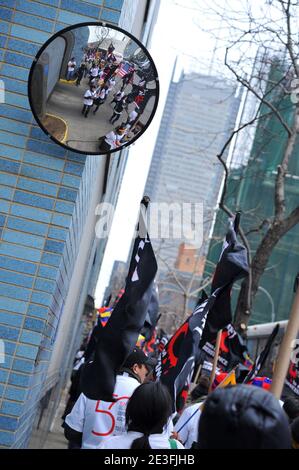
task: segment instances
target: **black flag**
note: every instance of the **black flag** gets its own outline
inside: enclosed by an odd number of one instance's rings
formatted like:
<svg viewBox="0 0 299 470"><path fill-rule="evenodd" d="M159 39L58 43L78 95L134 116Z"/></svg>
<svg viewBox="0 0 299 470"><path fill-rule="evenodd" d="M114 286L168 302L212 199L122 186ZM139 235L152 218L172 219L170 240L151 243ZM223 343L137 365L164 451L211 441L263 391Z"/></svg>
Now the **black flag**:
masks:
<svg viewBox="0 0 299 470"><path fill-rule="evenodd" d="M249 270L247 252L246 248L238 242L235 227L230 220L230 226L225 240L220 258L217 264L212 283L211 292L213 292L217 289L221 288L221 293L217 298L209 315L200 345L201 348L207 341L213 341L216 337L218 331L232 322L231 301L231 290L234 282L243 278L248 275Z"/></svg>
<svg viewBox="0 0 299 470"><path fill-rule="evenodd" d="M190 384L193 373L196 355L198 347L205 325L207 316L214 303L219 292L219 290L210 295L211 296L196 307L192 315L185 321L168 342L158 358L158 362L155 371L156 380L160 380L163 384L167 386L172 396L175 410L181 409L181 394L186 392Z"/></svg>
<svg viewBox="0 0 299 470"><path fill-rule="evenodd" d="M148 203L144 198L141 205L138 232L134 245L124 293L116 305L106 326L100 330L97 345L93 362L86 364L82 379L82 391L90 399L112 402L117 372L134 348L141 330L144 324L152 293L154 279L157 271L157 263L149 237L146 229L144 209Z"/></svg>
<svg viewBox="0 0 299 470"><path fill-rule="evenodd" d="M219 351L218 362L218 366L221 370L225 371L229 371L235 367L236 365L241 364L248 366L249 362L249 357L247 347L243 338L239 335L231 324L228 324L223 330L222 332ZM208 342L203 345L202 350L205 354L204 359L209 358L213 359L215 354L215 347L216 339L212 342Z"/></svg>
<svg viewBox="0 0 299 470"><path fill-rule="evenodd" d="M93 329L87 344L86 351L85 349L84 356L85 362L87 362L92 358L97 346L98 338L103 327L100 320L100 317L99 317L96 324Z"/></svg>
<svg viewBox="0 0 299 470"><path fill-rule="evenodd" d="M299 342L298 339L295 343L292 353L292 357L289 366L288 372L286 377L285 382L286 387L294 393L296 397L299 397Z"/></svg>
<svg viewBox="0 0 299 470"><path fill-rule="evenodd" d="M247 375L244 380L243 383L247 383L250 381L254 380L257 376L262 368L267 358L274 340L278 333L279 329L279 324L277 324L274 328L271 334L268 339L266 344L264 348L261 352L257 357L254 363L252 368Z"/></svg>
<svg viewBox="0 0 299 470"><path fill-rule="evenodd" d="M141 336L142 334L145 338L146 342L150 340L152 336L156 326L158 320L159 312L159 307L158 290L156 285L154 285L151 298L146 316L144 325L141 331Z"/></svg>

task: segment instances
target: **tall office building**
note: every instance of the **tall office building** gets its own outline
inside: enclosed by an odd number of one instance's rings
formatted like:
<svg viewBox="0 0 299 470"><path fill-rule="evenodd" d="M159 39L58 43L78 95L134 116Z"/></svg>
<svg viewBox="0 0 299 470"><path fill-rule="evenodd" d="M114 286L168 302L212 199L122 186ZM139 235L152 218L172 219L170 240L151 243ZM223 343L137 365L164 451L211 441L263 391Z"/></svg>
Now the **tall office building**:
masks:
<svg viewBox="0 0 299 470"><path fill-rule="evenodd" d="M30 110L27 94L27 78L33 59L42 44L56 32L72 24L100 20L119 25L139 38L149 38L159 2L142 0L2 0L0 8L0 43L1 75L5 88L5 102L0 104L0 236L0 346L4 353L0 358L0 447L22 448L28 446L33 428L39 438L29 445L41 447L49 429L71 366L74 353L79 343L83 312L88 313L93 309L88 294L93 295L106 243L95 239L96 205L103 201L116 203L129 149L111 156L91 157L74 153L54 144L38 127Z"/></svg>
<svg viewBox="0 0 299 470"><path fill-rule="evenodd" d="M223 169L216 157L233 128L235 123L240 101L233 86L218 77L195 74L186 75L182 74L178 82L171 82L159 132L146 185L145 192L150 197L152 202L175 203L179 204L178 211L184 203L203 203L203 243L199 254L204 255L206 251L206 241L211 225L215 205L217 200ZM192 244L192 239L185 238L184 233L172 240L165 240L162 244L163 234L158 232L160 240L152 240L160 255L173 268L181 243ZM181 222L185 218L181 213ZM163 263L159 266L163 270Z"/></svg>

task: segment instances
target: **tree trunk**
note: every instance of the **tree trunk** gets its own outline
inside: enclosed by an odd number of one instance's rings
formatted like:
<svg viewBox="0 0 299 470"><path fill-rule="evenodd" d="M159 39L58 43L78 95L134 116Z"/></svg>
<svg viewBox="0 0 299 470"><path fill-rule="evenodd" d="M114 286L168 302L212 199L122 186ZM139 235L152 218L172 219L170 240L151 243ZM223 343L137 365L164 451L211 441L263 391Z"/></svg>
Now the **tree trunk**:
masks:
<svg viewBox="0 0 299 470"><path fill-rule="evenodd" d="M262 240L252 260L251 266L252 280L251 292L249 297L250 305L248 305L248 281L244 280L242 283L237 305L235 319L235 325L237 329L241 334L245 333L249 321L253 303L255 297L259 286L261 277L263 274L268 263L270 257L274 248L285 232L285 223L282 221L271 226Z"/></svg>

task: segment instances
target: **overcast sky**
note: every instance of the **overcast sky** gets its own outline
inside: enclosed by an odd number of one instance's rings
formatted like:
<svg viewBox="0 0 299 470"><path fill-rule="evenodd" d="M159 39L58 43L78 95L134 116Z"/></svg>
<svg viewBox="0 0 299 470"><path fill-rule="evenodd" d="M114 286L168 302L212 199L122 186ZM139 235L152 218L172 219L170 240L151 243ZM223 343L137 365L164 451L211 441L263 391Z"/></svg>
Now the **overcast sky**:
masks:
<svg viewBox="0 0 299 470"><path fill-rule="evenodd" d="M90 35L89 36L88 42L95 42L107 37L118 41L122 41L124 37L124 34L114 29L110 28L94 26L89 26ZM126 38L129 39L128 35Z"/></svg>

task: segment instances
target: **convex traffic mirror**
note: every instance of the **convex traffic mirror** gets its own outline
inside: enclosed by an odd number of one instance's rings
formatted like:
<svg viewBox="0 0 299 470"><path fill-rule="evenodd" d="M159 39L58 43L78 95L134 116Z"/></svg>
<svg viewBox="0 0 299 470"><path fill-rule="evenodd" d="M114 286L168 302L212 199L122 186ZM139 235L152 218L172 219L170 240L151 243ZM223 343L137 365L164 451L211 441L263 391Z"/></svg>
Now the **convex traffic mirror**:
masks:
<svg viewBox="0 0 299 470"><path fill-rule="evenodd" d="M29 77L29 98L32 111L40 127L57 143L73 151L91 155L105 154L117 151L135 141L146 130L153 118L157 107L159 95L159 83L156 67L150 55L144 46L129 33L117 27L98 23L82 23L62 30L53 36L42 46L32 65Z"/></svg>

